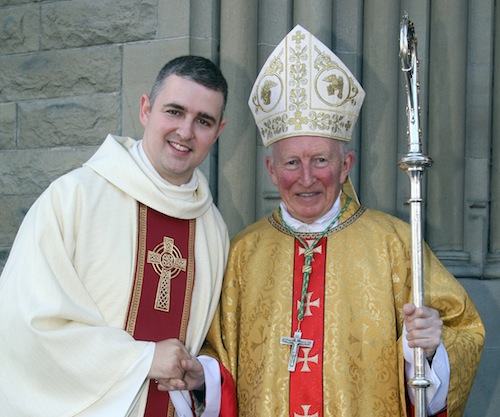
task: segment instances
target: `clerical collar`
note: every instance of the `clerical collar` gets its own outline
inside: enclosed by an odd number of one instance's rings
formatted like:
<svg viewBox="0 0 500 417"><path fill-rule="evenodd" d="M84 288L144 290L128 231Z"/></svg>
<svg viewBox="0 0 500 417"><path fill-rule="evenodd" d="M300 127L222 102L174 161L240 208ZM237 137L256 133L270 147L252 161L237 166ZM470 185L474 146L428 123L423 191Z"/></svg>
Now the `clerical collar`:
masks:
<svg viewBox="0 0 500 417"><path fill-rule="evenodd" d="M144 151L143 146L142 140L139 140L137 146L135 147L137 151L138 155L141 160L151 173L153 173L155 176L157 178L167 185L174 187L188 188L195 190L198 185L198 177L195 171L191 178L188 182L184 184L178 185L173 184L162 177L157 171L154 167Z"/></svg>
<svg viewBox="0 0 500 417"><path fill-rule="evenodd" d="M283 220L288 224L290 228L296 232L307 233L314 233L321 232L331 223L332 219L336 217L340 210L340 192L334 204L329 211L322 216L311 223L305 223L291 216L288 211L284 203L282 201L280 204Z"/></svg>

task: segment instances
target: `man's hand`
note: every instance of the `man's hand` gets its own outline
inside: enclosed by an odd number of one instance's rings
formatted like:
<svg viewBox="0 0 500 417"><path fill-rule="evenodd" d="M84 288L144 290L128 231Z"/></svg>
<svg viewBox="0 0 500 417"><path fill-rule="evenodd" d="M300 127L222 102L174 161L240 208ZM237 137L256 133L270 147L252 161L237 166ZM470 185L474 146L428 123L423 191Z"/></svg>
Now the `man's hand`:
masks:
<svg viewBox="0 0 500 417"><path fill-rule="evenodd" d="M204 372L201 363L194 357L189 352L183 343L176 339L166 339L155 344L155 350L152 364L147 378L154 379L160 391L185 390L197 390L203 388L204 384Z"/></svg>
<svg viewBox="0 0 500 417"><path fill-rule="evenodd" d="M428 359L432 359L441 341L443 323L437 310L427 307L416 308L413 304L404 304L403 309L404 318L407 334L408 346L412 348L418 347L423 348Z"/></svg>
<svg viewBox="0 0 500 417"><path fill-rule="evenodd" d="M148 378L157 380L162 379L182 379L185 371L182 367L181 361L190 359L191 356L184 344L177 339L167 339L162 341L156 342L154 356L150 370L148 374Z"/></svg>
<svg viewBox="0 0 500 417"><path fill-rule="evenodd" d="M190 358L181 360L181 366L183 370L183 374L181 378L158 379L158 389L161 391L184 390L200 390L204 388L204 370L197 358L191 356Z"/></svg>

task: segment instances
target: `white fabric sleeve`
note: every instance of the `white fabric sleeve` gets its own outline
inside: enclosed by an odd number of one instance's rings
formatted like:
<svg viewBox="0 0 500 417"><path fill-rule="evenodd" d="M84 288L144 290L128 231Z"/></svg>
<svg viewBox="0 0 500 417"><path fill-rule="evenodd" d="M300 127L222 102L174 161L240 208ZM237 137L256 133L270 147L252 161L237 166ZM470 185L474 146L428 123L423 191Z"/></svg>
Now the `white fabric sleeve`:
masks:
<svg viewBox="0 0 500 417"><path fill-rule="evenodd" d="M427 411L428 415L432 415L438 413L446 407L446 402L449 388L450 372L450 368L449 359L445 348L442 341L437 349L432 362L432 368L426 360L425 363L425 376L430 380L431 384L426 390L426 395ZM403 326L403 333L402 338L405 363L405 373L407 380L413 378L414 374L414 356L413 349L408 346L406 326ZM414 399L415 395L413 389L408 389L410 401L414 404Z"/></svg>
<svg viewBox="0 0 500 417"><path fill-rule="evenodd" d="M128 416L130 410L139 396L139 392L149 371L154 355L155 343L151 342L146 345L142 354L135 363L133 363L120 380L97 402L93 404L82 412L77 414L77 417L96 417L123 416Z"/></svg>
<svg viewBox="0 0 500 417"><path fill-rule="evenodd" d="M205 379L205 409L201 416L206 417L218 417L219 415L221 400L221 378L219 365L218 361L210 357L201 355L197 358L203 367ZM173 404L179 417L193 417L192 406L192 400L189 391L170 391L169 393Z"/></svg>

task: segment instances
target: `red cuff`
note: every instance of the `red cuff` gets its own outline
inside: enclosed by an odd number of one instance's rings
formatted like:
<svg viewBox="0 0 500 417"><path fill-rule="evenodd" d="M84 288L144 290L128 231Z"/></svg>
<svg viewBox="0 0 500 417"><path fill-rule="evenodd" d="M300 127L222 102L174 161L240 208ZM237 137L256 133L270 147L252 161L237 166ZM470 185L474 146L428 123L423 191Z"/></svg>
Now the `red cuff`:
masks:
<svg viewBox="0 0 500 417"><path fill-rule="evenodd" d="M230 372L219 362L220 369L221 375L221 394L220 417L237 417L237 404L236 389L234 381Z"/></svg>

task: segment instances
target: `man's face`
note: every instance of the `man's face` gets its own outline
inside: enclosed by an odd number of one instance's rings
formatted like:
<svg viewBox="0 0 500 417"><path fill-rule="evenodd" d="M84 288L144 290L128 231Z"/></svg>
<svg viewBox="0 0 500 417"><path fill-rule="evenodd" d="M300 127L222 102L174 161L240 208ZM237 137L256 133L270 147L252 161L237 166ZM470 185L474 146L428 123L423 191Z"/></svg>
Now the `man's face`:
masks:
<svg viewBox="0 0 500 417"><path fill-rule="evenodd" d="M306 223L310 223L324 215L334 204L354 162L354 156L352 152L347 152L342 156L340 144L337 140L319 137L303 136L289 138L280 140L274 144L272 150L273 162L269 156L266 159L266 165L273 182L278 188L281 197L289 212L293 217Z"/></svg>
<svg viewBox="0 0 500 417"><path fill-rule="evenodd" d="M225 125L225 121L221 119L223 100L223 94L205 87L191 80L174 75L170 75L165 80L162 88L152 105L147 95L141 96L140 120L144 127L143 146L145 153L158 173L166 180L176 185L187 183L190 179L194 170L206 157Z"/></svg>

